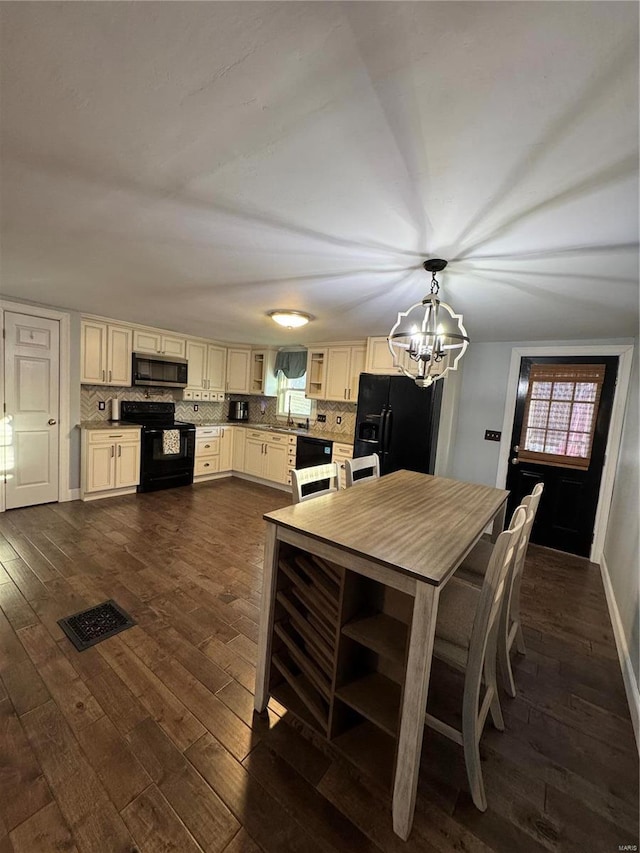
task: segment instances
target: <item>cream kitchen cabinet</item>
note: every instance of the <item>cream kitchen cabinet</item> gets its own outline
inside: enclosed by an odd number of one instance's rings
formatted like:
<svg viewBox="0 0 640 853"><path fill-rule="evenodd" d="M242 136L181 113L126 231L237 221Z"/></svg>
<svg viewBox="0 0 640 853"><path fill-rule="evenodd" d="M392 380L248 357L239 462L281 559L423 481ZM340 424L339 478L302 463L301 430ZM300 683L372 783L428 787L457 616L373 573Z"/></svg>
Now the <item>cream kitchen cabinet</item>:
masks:
<svg viewBox="0 0 640 853"><path fill-rule="evenodd" d="M84 501L124 493L135 492L140 480L140 458L141 444L139 427L118 430L92 429L82 429L82 481L81 496Z"/></svg>
<svg viewBox="0 0 640 853"><path fill-rule="evenodd" d="M353 445L349 444L342 444L335 442L333 443L332 462L338 463L339 477L339 488L342 489L346 488L345 460L353 458Z"/></svg>
<svg viewBox="0 0 640 853"><path fill-rule="evenodd" d="M226 374L226 391L229 393L238 393L247 394L250 390L251 360L252 355L250 347L230 347L227 351Z"/></svg>
<svg viewBox="0 0 640 853"><path fill-rule="evenodd" d="M359 380L360 373L364 371L365 361L365 346L342 346L340 347L328 347L327 352L327 364L324 393L323 399L331 401L342 401L353 402L357 401Z"/></svg>
<svg viewBox="0 0 640 853"><path fill-rule="evenodd" d="M309 348L307 353L306 384L305 393L308 398L317 399L326 399L327 348Z"/></svg>
<svg viewBox="0 0 640 853"><path fill-rule="evenodd" d="M198 482L209 478L213 475L231 472L233 464L233 428L225 426L196 427L195 461L194 466L194 481Z"/></svg>
<svg viewBox="0 0 640 853"><path fill-rule="evenodd" d="M399 369L393 365L393 358L388 345L388 341L386 337L369 337L367 341L365 367L365 372L375 374L392 375L402 373ZM403 366L407 367L409 360L407 355L403 360Z"/></svg>
<svg viewBox="0 0 640 853"><path fill-rule="evenodd" d="M276 351L267 349L256 350L251 351L251 367L250 388L249 393L267 396L277 396L277 378L274 373Z"/></svg>
<svg viewBox="0 0 640 853"><path fill-rule="evenodd" d="M165 334L154 330L133 329L133 351L137 352L162 354L184 358L186 350L186 342L184 338Z"/></svg>
<svg viewBox="0 0 640 853"><path fill-rule="evenodd" d="M81 383L86 384L131 387L132 355L132 330L126 327L101 322L95 320L81 319Z"/></svg>
<svg viewBox="0 0 640 853"><path fill-rule="evenodd" d="M183 398L187 400L224 400L227 352L225 348L204 341L186 340L186 356L188 363L188 384L183 393Z"/></svg>
<svg viewBox="0 0 640 853"><path fill-rule="evenodd" d="M245 472L245 457L246 435L247 431L245 428L235 427L233 430L232 466L233 472Z"/></svg>
<svg viewBox="0 0 640 853"><path fill-rule="evenodd" d="M257 478L268 480L275 483L286 484L290 481L290 461L292 447L294 457L296 439L295 435L266 433L258 430L246 430L243 472Z"/></svg>

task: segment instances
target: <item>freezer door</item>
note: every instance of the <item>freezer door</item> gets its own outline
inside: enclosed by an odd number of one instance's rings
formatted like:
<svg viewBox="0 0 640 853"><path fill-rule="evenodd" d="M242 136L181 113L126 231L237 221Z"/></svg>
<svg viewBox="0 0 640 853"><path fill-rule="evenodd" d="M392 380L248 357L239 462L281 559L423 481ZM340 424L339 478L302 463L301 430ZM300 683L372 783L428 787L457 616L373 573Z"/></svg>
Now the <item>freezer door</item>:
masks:
<svg viewBox="0 0 640 853"><path fill-rule="evenodd" d="M384 415L387 407L390 377L367 374L361 374L360 378L354 442L354 457L365 456L375 452L381 455L382 451L384 424Z"/></svg>
<svg viewBox="0 0 640 853"><path fill-rule="evenodd" d="M432 474L434 469L441 394L442 390L440 381L426 389L421 389L408 377L390 377L389 408L385 416L383 426L384 444L383 448L384 464L381 473L389 473L396 470L405 469Z"/></svg>

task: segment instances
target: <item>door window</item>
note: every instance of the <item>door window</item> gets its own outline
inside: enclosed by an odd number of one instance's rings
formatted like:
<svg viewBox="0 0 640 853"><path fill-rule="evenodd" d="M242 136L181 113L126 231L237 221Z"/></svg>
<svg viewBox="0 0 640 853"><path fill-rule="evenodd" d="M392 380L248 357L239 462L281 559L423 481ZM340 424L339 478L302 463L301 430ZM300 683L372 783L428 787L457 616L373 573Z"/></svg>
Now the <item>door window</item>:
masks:
<svg viewBox="0 0 640 853"><path fill-rule="evenodd" d="M536 463L587 470L589 466L598 408L606 366L597 364L568 365L558 364L535 364L531 366L520 444L519 459Z"/></svg>

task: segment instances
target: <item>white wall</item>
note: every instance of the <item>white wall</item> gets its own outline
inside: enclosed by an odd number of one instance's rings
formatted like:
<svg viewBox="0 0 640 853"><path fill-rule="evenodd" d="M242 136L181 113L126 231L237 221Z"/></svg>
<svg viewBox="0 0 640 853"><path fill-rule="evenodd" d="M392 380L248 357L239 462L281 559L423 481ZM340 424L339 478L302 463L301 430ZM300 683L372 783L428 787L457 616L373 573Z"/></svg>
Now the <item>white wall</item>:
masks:
<svg viewBox="0 0 640 853"><path fill-rule="evenodd" d="M627 402L620 453L618 459L611 509L603 553L618 611L637 685L640 681L639 585L640 563L638 497L640 492L639 461L640 434L639 429L639 390L638 348L640 341L636 339L629 395Z"/></svg>

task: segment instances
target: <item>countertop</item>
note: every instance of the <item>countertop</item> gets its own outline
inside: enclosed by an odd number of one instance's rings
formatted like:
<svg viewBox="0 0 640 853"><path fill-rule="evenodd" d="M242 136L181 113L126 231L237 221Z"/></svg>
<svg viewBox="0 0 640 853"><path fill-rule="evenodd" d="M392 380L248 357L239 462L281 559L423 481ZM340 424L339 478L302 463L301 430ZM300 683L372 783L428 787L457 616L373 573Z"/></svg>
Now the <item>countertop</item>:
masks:
<svg viewBox="0 0 640 853"><path fill-rule="evenodd" d="M297 436L308 436L313 438L329 440L337 444L353 445L353 438L342 433L327 432L314 429L294 428L290 429L276 425L261 424L246 422L220 422L204 421L200 422L188 421L198 427L240 427L252 430L286 434L293 434ZM82 421L79 425L80 429L95 430L106 430L110 431L128 429L141 430L141 425L122 421Z"/></svg>
<svg viewBox="0 0 640 853"><path fill-rule="evenodd" d="M82 421L79 425L80 429L95 430L103 430L108 431L129 429L130 430L140 430L142 425L121 421Z"/></svg>
<svg viewBox="0 0 640 853"><path fill-rule="evenodd" d="M325 439L340 444L353 445L353 438L343 433L329 432L311 428L308 430L304 428L289 428L268 424L245 422L217 422L207 421L199 422L191 421L197 427L240 427L252 430L262 430L268 432L290 434L298 436L308 436L312 438Z"/></svg>

